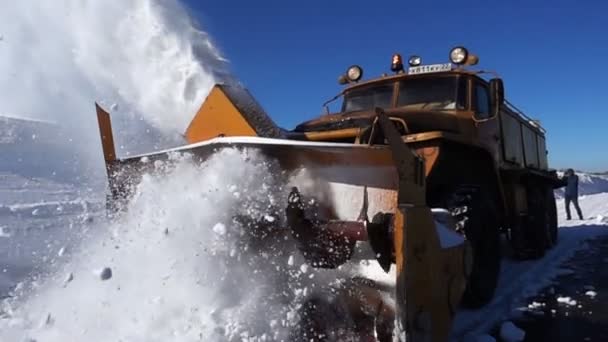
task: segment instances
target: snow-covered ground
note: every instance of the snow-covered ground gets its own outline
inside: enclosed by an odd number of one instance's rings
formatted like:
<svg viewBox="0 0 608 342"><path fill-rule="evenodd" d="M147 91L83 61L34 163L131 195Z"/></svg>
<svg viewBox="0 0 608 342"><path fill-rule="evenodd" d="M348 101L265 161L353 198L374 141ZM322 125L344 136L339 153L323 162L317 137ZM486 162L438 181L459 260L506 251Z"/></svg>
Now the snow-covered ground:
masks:
<svg viewBox="0 0 608 342"><path fill-rule="evenodd" d="M585 220L565 221L565 208L563 198L557 201L560 224L559 235L559 243L540 260L521 262L517 262L507 259L503 261L497 293L492 302L480 310L459 312L456 318L453 334L455 339L466 337L472 338L481 335L494 327L499 322L517 317L521 314L521 308L527 306L527 299L531 297L552 283L557 276L565 272L562 268L563 263L567 260L577 251L585 248L588 241L601 236L608 236L608 193L601 193L591 195L581 196L580 203Z"/></svg>
<svg viewBox="0 0 608 342"><path fill-rule="evenodd" d="M38 178L6 173L0 173L0 297L7 295L8 291L34 271L40 271L46 269L46 264L52 261L51 257L54 252L67 244L75 238L74 232L82 229L83 225L94 213L98 213L103 204L103 197L91 189L77 187L73 184L60 182L46 178Z"/></svg>
<svg viewBox="0 0 608 342"><path fill-rule="evenodd" d="M268 177L264 162L248 156L246 161L238 154L225 152L199 169L186 163L172 171L175 177L145 179L131 214L115 224L106 222L102 214L102 199L65 184L4 174L1 178L0 194L11 201L0 209L0 297L6 296L0 321L0 340L19 341L27 337L53 342L74 339L115 340L126 338L132 341L167 340L188 341L200 336L219 339L247 334L272 340L285 335L286 327L294 317L295 303L309 292L330 282L334 274L305 267L300 256L271 248L261 256L256 256L235 245L234 235L239 226L228 219L235 208L264 217L275 204L285 200L272 194L272 179ZM454 339L481 337L498 324L516 317L527 304L526 299L550 284L562 272L562 263L591 239L608 234L608 192L581 197L581 204L586 220L564 221L563 200L558 201L561 228L559 244L541 260L522 262L504 260L496 298L481 310L458 312L453 331ZM372 275L378 268L372 261L365 271ZM112 276L104 281L100 276L107 267ZM505 333L517 334L507 323ZM268 198L263 202L248 200L255 198ZM276 296L278 286L285 292ZM264 317L255 313L264 311ZM350 274L347 269L342 276Z"/></svg>

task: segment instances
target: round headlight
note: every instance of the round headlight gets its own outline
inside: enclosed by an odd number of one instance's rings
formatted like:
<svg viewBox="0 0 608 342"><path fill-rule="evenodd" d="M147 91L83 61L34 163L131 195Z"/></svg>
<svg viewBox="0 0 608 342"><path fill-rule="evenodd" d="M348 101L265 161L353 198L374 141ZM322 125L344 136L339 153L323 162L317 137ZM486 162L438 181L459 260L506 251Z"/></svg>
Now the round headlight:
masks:
<svg viewBox="0 0 608 342"><path fill-rule="evenodd" d="M362 77L363 72L362 68L356 65L353 65L347 69L347 71L346 75L349 81L354 82L355 82L361 79Z"/></svg>
<svg viewBox="0 0 608 342"><path fill-rule="evenodd" d="M409 65L413 67L413 66L417 66L421 65L421 57L419 56L414 55L410 57L408 61Z"/></svg>
<svg viewBox="0 0 608 342"><path fill-rule="evenodd" d="M468 52L466 48L462 47L456 47L451 50L450 55L450 59L453 63L458 64L462 64L466 62L468 57Z"/></svg>

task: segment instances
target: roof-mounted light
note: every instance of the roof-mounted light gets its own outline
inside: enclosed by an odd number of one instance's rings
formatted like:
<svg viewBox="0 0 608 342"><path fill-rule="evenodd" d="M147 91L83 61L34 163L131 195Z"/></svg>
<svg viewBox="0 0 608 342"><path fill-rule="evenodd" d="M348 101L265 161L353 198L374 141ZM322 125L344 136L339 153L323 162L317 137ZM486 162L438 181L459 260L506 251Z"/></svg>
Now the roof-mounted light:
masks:
<svg viewBox="0 0 608 342"><path fill-rule="evenodd" d="M343 85L346 84L354 82L358 82L362 77L363 73L363 71L361 67L357 65L351 65L344 74L340 75L338 79L338 83Z"/></svg>
<svg viewBox="0 0 608 342"><path fill-rule="evenodd" d="M402 57L401 56L400 54L394 54L392 57L391 70L396 73L402 72L404 70Z"/></svg>
<svg viewBox="0 0 608 342"><path fill-rule="evenodd" d="M411 66L412 67L421 65L422 61L420 56L415 55L411 55L408 61L409 66Z"/></svg>
<svg viewBox="0 0 608 342"><path fill-rule="evenodd" d="M469 54L467 49L463 47L454 47L450 52L450 59L452 63L459 65L465 64L467 61Z"/></svg>
<svg viewBox="0 0 608 342"><path fill-rule="evenodd" d="M346 73L347 79L351 82L355 82L359 81L362 77L363 73L363 71L361 67L357 65L353 65L348 68Z"/></svg>

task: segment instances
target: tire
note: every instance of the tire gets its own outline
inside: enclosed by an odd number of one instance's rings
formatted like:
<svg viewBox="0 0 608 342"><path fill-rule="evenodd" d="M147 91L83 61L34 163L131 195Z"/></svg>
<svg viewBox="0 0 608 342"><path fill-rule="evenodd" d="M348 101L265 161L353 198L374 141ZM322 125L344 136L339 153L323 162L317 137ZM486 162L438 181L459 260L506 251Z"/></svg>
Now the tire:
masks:
<svg viewBox="0 0 608 342"><path fill-rule="evenodd" d="M501 254L500 234L498 212L494 199L489 192L479 187L467 187L463 186L449 192L444 195L445 208L451 212L457 223L456 230L460 233L470 242L473 253L473 265L462 300L463 306L470 308L478 308L484 306L493 298L498 281L498 276L500 272Z"/></svg>
<svg viewBox="0 0 608 342"><path fill-rule="evenodd" d="M547 196L546 188L542 186L529 186L527 189L528 197L528 212L525 229L527 232L526 236L527 240L525 244L529 246L529 256L532 258L539 258L543 257L546 251L551 248L552 244L551 230L556 229L557 223L552 224L552 215Z"/></svg>
<svg viewBox="0 0 608 342"><path fill-rule="evenodd" d="M553 248L557 244L558 240L558 226L557 209L555 197L553 189L551 187L547 187L546 194L547 214L548 212L547 221L548 219L549 241L549 248Z"/></svg>

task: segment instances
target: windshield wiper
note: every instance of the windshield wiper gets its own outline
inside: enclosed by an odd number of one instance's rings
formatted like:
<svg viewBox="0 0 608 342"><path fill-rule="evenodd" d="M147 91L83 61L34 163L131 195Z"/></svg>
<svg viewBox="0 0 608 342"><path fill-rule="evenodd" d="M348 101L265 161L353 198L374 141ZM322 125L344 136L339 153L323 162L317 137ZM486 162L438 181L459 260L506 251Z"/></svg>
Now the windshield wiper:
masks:
<svg viewBox="0 0 608 342"><path fill-rule="evenodd" d="M329 108L328 105L332 102L333 102L339 98L344 94L342 93L340 93L338 94L329 100L325 101L322 106L325 108L326 112L326 114L330 114Z"/></svg>

